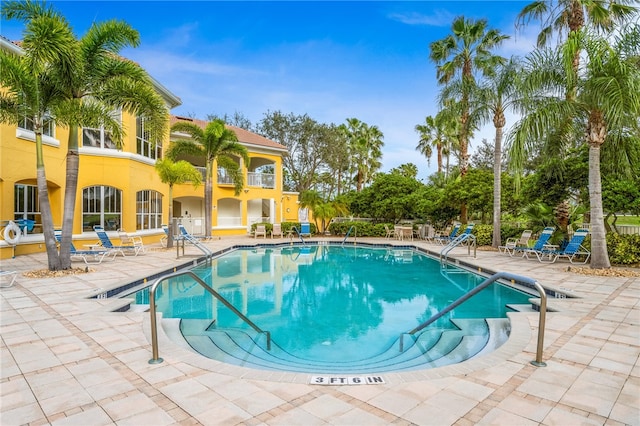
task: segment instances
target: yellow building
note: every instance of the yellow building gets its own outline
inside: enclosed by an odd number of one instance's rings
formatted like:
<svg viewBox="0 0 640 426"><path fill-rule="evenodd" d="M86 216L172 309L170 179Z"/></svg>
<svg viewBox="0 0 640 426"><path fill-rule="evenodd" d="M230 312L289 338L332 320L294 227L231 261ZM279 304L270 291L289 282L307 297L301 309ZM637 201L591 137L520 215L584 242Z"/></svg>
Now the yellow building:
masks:
<svg viewBox="0 0 640 426"><path fill-rule="evenodd" d="M164 233L160 225L169 223L168 185L161 182L154 165L174 135L170 135L165 143L154 145L145 139L144 120L123 112L118 115L126 134L122 149L117 149L103 129L82 128L79 150L80 163L72 239L81 245L98 240L92 226L102 225L116 237L115 231L120 228L142 237L147 244L157 242ZM212 230L214 236L248 234L253 223L260 222L274 223L298 220L298 194L283 192L282 156L287 150L283 145L242 129L229 126L237 135L240 143L247 148L251 161L249 166L242 164L246 186L239 196L234 196L233 186L224 174L219 172L213 188ZM15 255L44 251L44 242L37 197L35 135L27 119L15 126L0 123L0 258L9 258ZM54 226L58 229L62 224L68 130L51 122L43 134L44 159ZM189 184L174 185L174 217L180 218L187 229L195 234L204 233L204 185L196 188ZM9 220L28 219L34 225L16 239L12 233L4 232ZM155 80L156 88L166 101L167 112L181 104L181 100ZM19 52L20 48L0 36L0 48ZM171 116L171 123L181 120L188 120L205 127L206 121ZM205 166L194 159L195 166Z"/></svg>

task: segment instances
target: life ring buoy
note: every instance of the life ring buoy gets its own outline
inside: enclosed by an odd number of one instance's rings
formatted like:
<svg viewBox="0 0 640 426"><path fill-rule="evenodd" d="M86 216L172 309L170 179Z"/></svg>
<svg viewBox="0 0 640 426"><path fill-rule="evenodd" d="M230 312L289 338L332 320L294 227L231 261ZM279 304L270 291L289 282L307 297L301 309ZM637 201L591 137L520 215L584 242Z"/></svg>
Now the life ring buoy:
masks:
<svg viewBox="0 0 640 426"><path fill-rule="evenodd" d="M5 227L4 232L4 240L8 243L12 245L17 245L21 238L22 237L22 233L18 225L13 222L14 221L9 221L9 224Z"/></svg>

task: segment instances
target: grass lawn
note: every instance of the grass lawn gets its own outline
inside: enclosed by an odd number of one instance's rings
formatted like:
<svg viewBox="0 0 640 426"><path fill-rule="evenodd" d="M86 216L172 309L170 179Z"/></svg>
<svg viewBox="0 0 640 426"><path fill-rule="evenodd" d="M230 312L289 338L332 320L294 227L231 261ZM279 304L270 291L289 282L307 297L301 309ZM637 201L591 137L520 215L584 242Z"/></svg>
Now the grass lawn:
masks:
<svg viewBox="0 0 640 426"><path fill-rule="evenodd" d="M617 218L616 225L631 225L640 226L640 216L618 216ZM610 217L608 221L609 224L612 224L613 220L613 217Z"/></svg>

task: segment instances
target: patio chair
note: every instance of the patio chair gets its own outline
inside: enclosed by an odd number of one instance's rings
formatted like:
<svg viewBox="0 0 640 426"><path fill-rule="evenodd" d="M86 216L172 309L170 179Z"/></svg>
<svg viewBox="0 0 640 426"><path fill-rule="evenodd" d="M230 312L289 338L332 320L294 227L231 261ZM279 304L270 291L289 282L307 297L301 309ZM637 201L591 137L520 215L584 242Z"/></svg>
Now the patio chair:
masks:
<svg viewBox="0 0 640 426"><path fill-rule="evenodd" d="M528 247L528 242L533 232L532 230L524 230L519 238L514 238L514 237L506 239L505 245L498 247L499 252L512 254L511 252L517 247Z"/></svg>
<svg viewBox="0 0 640 426"><path fill-rule="evenodd" d="M310 223L301 223L300 228L299 235L300 237L305 236L311 237Z"/></svg>
<svg viewBox="0 0 640 426"><path fill-rule="evenodd" d="M517 246L511 249L509 253L512 257L517 253L521 253L522 257L526 257L528 258L527 254L542 250L548 242L552 235L555 230L555 227L545 227L536 241L533 247L523 246Z"/></svg>
<svg viewBox="0 0 640 426"><path fill-rule="evenodd" d="M280 238L284 237L283 236L282 228L280 223L274 223L271 232L271 238L274 239L272 238L276 235Z"/></svg>
<svg viewBox="0 0 640 426"><path fill-rule="evenodd" d="M444 245L447 244L455 238L458 232L461 225L460 224L456 224L452 229L450 234L448 235L438 237L434 237L434 240L436 243Z"/></svg>
<svg viewBox="0 0 640 426"><path fill-rule="evenodd" d="M142 239L140 236L136 236L128 233L122 229L118 229L118 233L121 246L131 246L140 247L140 250L143 254L146 250Z"/></svg>
<svg viewBox="0 0 640 426"><path fill-rule="evenodd" d="M109 249L115 251L116 255L119 253L126 256L124 251L133 252L135 257L141 252L143 252L144 247L140 245L133 244L125 245L114 245L110 239L108 235L102 226L95 225L94 229L100 241L100 243L104 248Z"/></svg>
<svg viewBox="0 0 640 426"><path fill-rule="evenodd" d="M390 229L388 225L384 225L385 233L385 237L386 239L394 237L394 230Z"/></svg>
<svg viewBox="0 0 640 426"><path fill-rule="evenodd" d="M256 227L254 233L254 238L256 238L261 235L262 236L266 239L266 233L267 235L266 226L262 224L263 225L256 225Z"/></svg>
<svg viewBox="0 0 640 426"><path fill-rule="evenodd" d="M100 264L104 259L110 255L113 255L112 261L117 254L117 251L105 248L86 250L77 250L72 242L70 245L70 256L72 261L77 261L82 260L86 264ZM57 241L59 244L61 241L61 230L54 230L54 234Z"/></svg>
<svg viewBox="0 0 640 426"><path fill-rule="evenodd" d="M169 229L168 225L162 224L161 226L165 234L165 235L162 236L160 240L161 246L165 248L167 247L169 234Z"/></svg>
<svg viewBox="0 0 640 426"><path fill-rule="evenodd" d="M586 264L590 257L590 253L582 244L589 232L587 229L580 229L576 230L571 239L564 249L560 250L553 248L557 246L546 245L540 250L538 250L526 253L527 257L531 253L536 255L537 259L542 262L554 263L559 257L565 257L573 264ZM582 258L584 255L584 261L579 261L575 258Z"/></svg>
<svg viewBox="0 0 640 426"><path fill-rule="evenodd" d="M17 271L0 271L0 280L6 278L7 283L1 284L0 283L0 288L8 288L14 285L15 281L17 277Z"/></svg>

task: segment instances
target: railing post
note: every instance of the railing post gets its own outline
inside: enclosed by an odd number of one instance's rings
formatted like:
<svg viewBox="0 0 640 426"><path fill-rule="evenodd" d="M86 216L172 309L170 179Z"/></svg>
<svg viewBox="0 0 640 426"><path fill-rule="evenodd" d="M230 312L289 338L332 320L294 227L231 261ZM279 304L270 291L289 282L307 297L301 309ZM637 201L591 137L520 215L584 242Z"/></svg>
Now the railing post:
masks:
<svg viewBox="0 0 640 426"><path fill-rule="evenodd" d="M155 290L156 286L155 284L151 286L149 294L150 310L151 331L152 349L152 358L147 362L150 364L155 364L162 363L163 359L159 357L158 343L157 332L157 317L155 302Z"/></svg>
<svg viewBox="0 0 640 426"><path fill-rule="evenodd" d="M539 292L541 300L540 306L539 319L538 334L537 343L536 360L529 362L533 365L539 367L544 367L548 364L542 361L544 338L545 327L546 319L546 314L547 296L545 291L543 287L536 281L534 285L537 291Z"/></svg>

